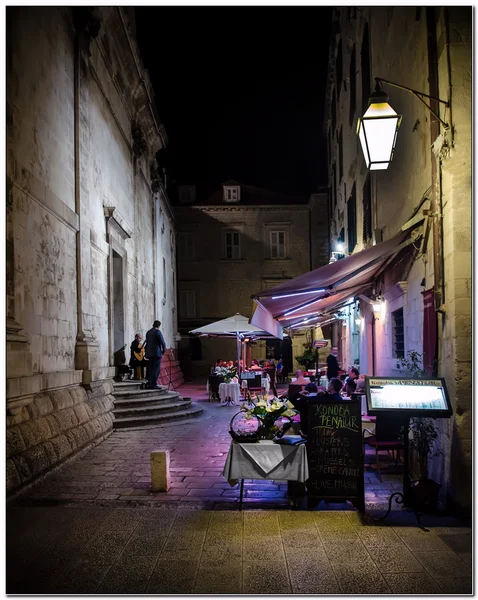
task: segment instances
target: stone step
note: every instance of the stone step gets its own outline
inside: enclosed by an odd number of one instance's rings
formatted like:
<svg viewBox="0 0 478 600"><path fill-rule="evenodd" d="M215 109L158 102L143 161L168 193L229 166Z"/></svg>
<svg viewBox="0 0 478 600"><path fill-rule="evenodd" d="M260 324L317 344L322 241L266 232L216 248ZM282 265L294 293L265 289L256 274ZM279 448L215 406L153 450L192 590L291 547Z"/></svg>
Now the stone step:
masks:
<svg viewBox="0 0 478 600"><path fill-rule="evenodd" d="M184 408L188 408L191 404L191 400L180 400L158 404L153 404L149 406L119 407L116 404L112 414L117 418L130 417L139 417L143 416L148 417L155 414L163 414L176 411Z"/></svg>
<svg viewBox="0 0 478 600"><path fill-rule="evenodd" d="M132 408L148 407L156 404L162 406L172 401L178 401L183 399L178 392L171 392L169 393L165 393L159 396L135 396L124 398L115 398L114 404L115 408L121 409Z"/></svg>
<svg viewBox="0 0 478 600"><path fill-rule="evenodd" d="M140 381L132 380L127 380L120 382L114 382L113 387L114 385L114 390L121 391L128 391L137 389L141 389L141 385L147 382L147 380ZM167 389L167 385L165 385L160 387Z"/></svg>
<svg viewBox="0 0 478 600"><path fill-rule="evenodd" d="M170 391L166 388L161 388L163 389L151 390L146 389L142 390L141 389L133 391L114 391L113 394L116 400L133 400L137 399L140 400L152 399L152 400L156 399L159 401L165 398L175 398L179 396L179 392L174 391Z"/></svg>
<svg viewBox="0 0 478 600"><path fill-rule="evenodd" d="M132 428L140 428L143 426L159 425L179 419L187 419L199 416L204 409L196 403L192 403L188 408L177 410L171 413L155 414L148 416L127 417L115 419L113 422L113 429Z"/></svg>

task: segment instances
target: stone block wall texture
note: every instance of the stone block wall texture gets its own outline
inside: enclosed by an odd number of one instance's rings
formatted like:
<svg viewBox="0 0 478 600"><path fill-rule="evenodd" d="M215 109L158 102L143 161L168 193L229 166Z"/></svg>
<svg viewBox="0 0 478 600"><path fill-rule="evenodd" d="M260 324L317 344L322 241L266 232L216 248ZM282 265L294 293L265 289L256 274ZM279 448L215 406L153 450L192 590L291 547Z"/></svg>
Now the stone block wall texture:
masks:
<svg viewBox="0 0 478 600"><path fill-rule="evenodd" d="M173 346L177 329L174 268L175 226L167 195L160 181L152 190L152 176L156 152L167 143L164 131L155 111L151 84L141 62L126 11L121 8L9 7L7 11L7 388L7 491L17 490L112 429L112 400L113 354L115 343L127 344L126 361L135 332L148 330L156 317L162 320L167 346ZM114 256L120 256L124 269L114 270ZM75 46L80 48L77 79Z"/></svg>
<svg viewBox="0 0 478 600"><path fill-rule="evenodd" d="M87 391L80 386L51 390L35 395L31 403L14 416L7 416L6 453L7 490L12 491L47 472L97 439L111 431L113 419L112 411L114 399L112 395L113 387L111 380L98 385L92 390Z"/></svg>
<svg viewBox="0 0 478 600"><path fill-rule="evenodd" d="M392 162L387 171L367 172L356 134L357 119L365 112L367 105L362 103L362 74L361 55L364 30L368 27L370 38L370 72L372 91L375 77L380 77L429 94L429 84L426 7L368 7L349 18L350 8L338 9L339 31L343 54L342 72L345 80L350 71L350 62L354 47L356 56L357 90L355 115L350 124L350 87L341 82L332 83L330 94L335 90L337 116L334 131L330 109L326 121L326 129L330 143L329 162L330 188L336 191L337 204L332 213L331 233L334 237L344 227L347 241L347 199L355 182L357 191L357 250L363 249L363 188L368 176L371 182L374 242L389 239L410 219L424 197L430 197L432 183L441 197L443 213L434 217L442 226L444 273L444 312L438 314L439 376L446 380L454 411L453 418L439 422L442 458L432 460L431 475L442 484L442 499L460 510L471 509L471 145L471 32L472 12L470 7L439 7L435 9L439 97L451 101L451 111L440 106L440 116L453 124L453 141L450 131L445 134L441 157L437 161L437 179L433 181L430 125L433 115L417 98L407 92L384 84L391 106L403 117ZM377 282L377 288L386 298L385 308L376 326L376 374L398 375L393 354L392 311L403 307L405 320L405 350L423 351L423 290L432 288L435 282L433 236L430 232L423 254L417 253L411 265L402 260L402 269L388 270ZM334 141L342 127L343 134L343 177L333 181L331 165L340 161L340 146ZM360 345L369 371L372 328L369 323L364 328ZM330 58L331 72L334 78L337 44ZM362 302L362 312L368 321L371 316ZM395 285L402 279L405 283L400 292Z"/></svg>

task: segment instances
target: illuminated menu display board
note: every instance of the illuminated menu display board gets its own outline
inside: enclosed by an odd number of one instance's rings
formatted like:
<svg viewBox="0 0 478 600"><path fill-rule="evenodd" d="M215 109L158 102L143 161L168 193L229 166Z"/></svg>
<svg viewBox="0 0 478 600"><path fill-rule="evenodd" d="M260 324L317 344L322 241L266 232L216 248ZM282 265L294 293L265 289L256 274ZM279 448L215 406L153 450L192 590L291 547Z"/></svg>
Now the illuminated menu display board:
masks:
<svg viewBox="0 0 478 600"><path fill-rule="evenodd" d="M450 402L444 379L413 379L386 377L366 377L366 386L368 409L368 414L372 416L385 412L399 413L410 416L449 417L452 413Z"/></svg>

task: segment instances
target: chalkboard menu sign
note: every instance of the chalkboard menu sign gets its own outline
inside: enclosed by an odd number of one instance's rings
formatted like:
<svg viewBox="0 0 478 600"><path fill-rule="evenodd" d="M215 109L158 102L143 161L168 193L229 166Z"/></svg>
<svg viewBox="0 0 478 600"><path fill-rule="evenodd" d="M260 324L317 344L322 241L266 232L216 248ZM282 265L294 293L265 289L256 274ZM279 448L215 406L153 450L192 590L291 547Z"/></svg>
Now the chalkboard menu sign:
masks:
<svg viewBox="0 0 478 600"><path fill-rule="evenodd" d="M307 448L309 468L309 479L307 485L309 507L316 504L322 499L331 502L349 500L361 511L365 511L364 494L364 468L362 438L361 405L358 400L332 400L308 404L308 437Z"/></svg>

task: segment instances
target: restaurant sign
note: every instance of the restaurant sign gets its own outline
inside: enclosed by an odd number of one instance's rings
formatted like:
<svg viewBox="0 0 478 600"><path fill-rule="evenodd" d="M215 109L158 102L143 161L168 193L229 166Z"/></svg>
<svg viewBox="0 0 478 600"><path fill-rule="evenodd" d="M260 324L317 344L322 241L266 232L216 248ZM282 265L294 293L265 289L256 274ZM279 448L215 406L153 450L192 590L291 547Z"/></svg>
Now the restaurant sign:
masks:
<svg viewBox="0 0 478 600"><path fill-rule="evenodd" d="M328 340L314 340L313 345L316 348L322 348L327 346L328 344Z"/></svg>
<svg viewBox="0 0 478 600"><path fill-rule="evenodd" d="M385 377L366 377L366 390L369 415L375 416L384 412L400 414L407 416L448 417L452 415L452 410L446 386L445 380L436 378L424 379Z"/></svg>

